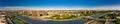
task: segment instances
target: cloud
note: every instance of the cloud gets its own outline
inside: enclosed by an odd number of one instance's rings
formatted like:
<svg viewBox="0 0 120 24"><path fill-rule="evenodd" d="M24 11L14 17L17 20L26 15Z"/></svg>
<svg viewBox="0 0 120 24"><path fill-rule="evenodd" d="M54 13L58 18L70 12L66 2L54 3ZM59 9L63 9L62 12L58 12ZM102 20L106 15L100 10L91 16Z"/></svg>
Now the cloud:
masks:
<svg viewBox="0 0 120 24"><path fill-rule="evenodd" d="M102 6L90 7L69 7L59 6L47 7L36 7L38 6L34 7L33 5L33 7L27 6L17 6L13 7L15 6L11 7L0 7L4 9L2 10L120 10L120 5L113 5L111 6Z"/></svg>

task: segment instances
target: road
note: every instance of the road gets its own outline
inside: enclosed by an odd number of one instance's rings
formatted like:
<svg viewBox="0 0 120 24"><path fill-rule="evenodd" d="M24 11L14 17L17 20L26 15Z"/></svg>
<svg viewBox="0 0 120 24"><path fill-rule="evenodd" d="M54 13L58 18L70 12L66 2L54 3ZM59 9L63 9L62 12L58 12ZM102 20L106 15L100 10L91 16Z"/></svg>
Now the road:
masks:
<svg viewBox="0 0 120 24"><path fill-rule="evenodd" d="M105 24L115 24L110 21L113 21L117 19L112 19L108 16L107 15L107 14L111 13L109 12L104 14L106 15L105 17L107 18L103 19L97 19L97 16L90 17L89 19L96 20L101 20L105 21ZM103 15L99 15L98 13L98 17L101 17ZM85 23L88 24L92 22L87 22L89 23Z"/></svg>
<svg viewBox="0 0 120 24"><path fill-rule="evenodd" d="M12 20L8 17L6 12L1 12L0 14L3 14L0 16L3 16L3 19L4 17L7 23L8 24L14 24Z"/></svg>
<svg viewBox="0 0 120 24"><path fill-rule="evenodd" d="M105 17L106 17L105 21L106 20L105 24L115 24L111 21L117 20L115 19L111 19L110 16L106 15ZM109 13L108 12L108 14L109 14Z"/></svg>
<svg viewBox="0 0 120 24"><path fill-rule="evenodd" d="M7 22L7 24L14 24L12 20L9 20L11 19L7 16L5 16L5 18Z"/></svg>
<svg viewBox="0 0 120 24"><path fill-rule="evenodd" d="M39 22L37 21L35 21L29 18L26 18L22 16L15 14L11 12L8 12L8 14L12 14L16 16L16 18L20 19L27 22L31 24L39 24Z"/></svg>

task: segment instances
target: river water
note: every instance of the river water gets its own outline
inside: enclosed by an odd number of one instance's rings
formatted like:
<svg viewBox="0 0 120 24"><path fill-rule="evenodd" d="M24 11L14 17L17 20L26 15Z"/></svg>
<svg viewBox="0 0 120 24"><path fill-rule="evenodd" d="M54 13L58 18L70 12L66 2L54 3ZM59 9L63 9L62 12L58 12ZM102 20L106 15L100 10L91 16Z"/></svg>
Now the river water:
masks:
<svg viewBox="0 0 120 24"><path fill-rule="evenodd" d="M83 24L89 20L82 19L80 20L68 21L45 21L39 20L41 21L35 20L33 20L29 18L26 18L22 16L20 16L16 14L14 14L16 17L27 22L31 24ZM93 18L97 18L101 16L103 14L99 14L97 15L91 17Z"/></svg>
<svg viewBox="0 0 120 24"><path fill-rule="evenodd" d="M87 21L83 19L82 20L78 20L70 21L44 21L40 20L40 21L29 19L31 18L25 18L22 16L15 16L18 18L23 20L32 24L83 24Z"/></svg>

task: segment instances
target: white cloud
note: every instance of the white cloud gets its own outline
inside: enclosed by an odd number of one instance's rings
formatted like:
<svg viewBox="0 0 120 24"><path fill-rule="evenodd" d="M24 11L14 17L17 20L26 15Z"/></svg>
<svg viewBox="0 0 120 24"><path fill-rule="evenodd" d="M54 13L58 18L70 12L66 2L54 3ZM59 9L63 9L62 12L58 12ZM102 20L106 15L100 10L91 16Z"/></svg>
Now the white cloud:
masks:
<svg viewBox="0 0 120 24"><path fill-rule="evenodd" d="M66 7L62 6L64 7L58 7L60 6L56 7L58 6L52 7L28 7L22 6L10 7L1 7L6 9L3 10L7 9L14 10L120 10L120 5L114 5L112 6L103 6L91 7Z"/></svg>

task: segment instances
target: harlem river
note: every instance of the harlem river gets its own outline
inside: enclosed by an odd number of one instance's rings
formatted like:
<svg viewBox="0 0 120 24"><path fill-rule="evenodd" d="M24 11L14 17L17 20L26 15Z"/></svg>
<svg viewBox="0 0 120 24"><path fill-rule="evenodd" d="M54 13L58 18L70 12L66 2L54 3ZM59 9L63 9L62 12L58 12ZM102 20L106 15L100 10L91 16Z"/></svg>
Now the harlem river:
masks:
<svg viewBox="0 0 120 24"><path fill-rule="evenodd" d="M36 20L33 20L29 18L26 18L22 16L16 16L16 17L25 21L31 24L83 24L87 21L83 19L82 20L78 20L70 21L46 21L38 20L40 21Z"/></svg>
<svg viewBox="0 0 120 24"><path fill-rule="evenodd" d="M30 18L26 18L26 17L15 14L13 15L17 16L15 17L18 18L27 22L31 24L84 24L89 21L91 20L89 20L83 19L70 21L46 21L38 20L34 20ZM92 16L92 17L96 19L97 18L101 16L103 14L99 14ZM14 13L10 13L12 14Z"/></svg>

